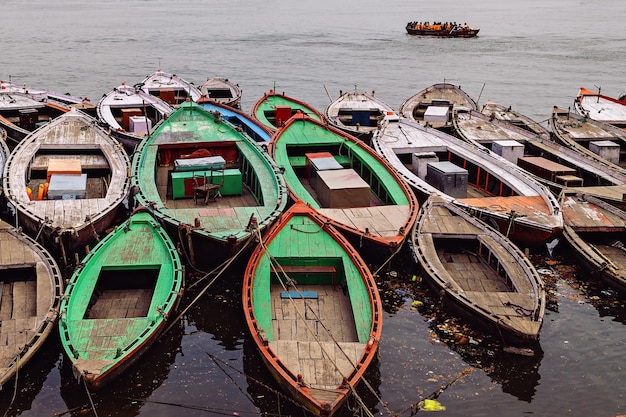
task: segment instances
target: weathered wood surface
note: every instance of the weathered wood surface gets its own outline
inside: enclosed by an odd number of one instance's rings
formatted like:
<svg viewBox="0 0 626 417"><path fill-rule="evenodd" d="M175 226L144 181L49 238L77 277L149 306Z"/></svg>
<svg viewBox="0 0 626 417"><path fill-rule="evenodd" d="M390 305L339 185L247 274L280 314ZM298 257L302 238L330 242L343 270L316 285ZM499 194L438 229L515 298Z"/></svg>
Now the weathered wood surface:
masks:
<svg viewBox="0 0 626 417"><path fill-rule="evenodd" d="M272 321L274 340L269 342L271 348L291 372L303 375L304 382L313 388L331 390L340 386L344 376L349 376L353 370L353 364L357 363L363 353L364 345L358 342L350 300L343 292L340 286L324 285L298 285L299 292L314 291L318 293L318 299L309 299L281 298L282 286L273 285L271 289L271 297L273 314ZM333 394L331 400L337 397Z"/></svg>
<svg viewBox="0 0 626 417"><path fill-rule="evenodd" d="M10 227L7 223L0 221L0 388L38 351L51 331L56 321L62 290L62 277L55 262L43 248L28 239L20 232Z"/></svg>
<svg viewBox="0 0 626 417"><path fill-rule="evenodd" d="M403 117L413 120L424 125L424 114L429 105L440 106L446 107L446 103L451 107L453 112L458 111L464 111L477 110L477 104L469 95L458 86L447 83L436 83L416 93L404 101L399 108L399 114ZM430 126L437 128L448 125L448 121L443 122L429 122Z"/></svg>
<svg viewBox="0 0 626 417"><path fill-rule="evenodd" d="M119 143L98 126L93 118L76 110L72 110L47 125L22 141L14 150L8 160L4 185L9 201L16 206L22 224L29 233L38 234L40 225L44 224L48 233L55 231L62 233L69 231L78 238L85 229L89 229L87 234L91 236L109 226L116 211L121 205L129 190L129 178L130 162L127 155ZM33 171L44 171L44 167L52 158L61 159L78 159L85 162L81 172L88 173L86 199L37 200L37 188L46 181L45 172L35 176ZM33 190L33 198L32 202L27 193L27 185ZM92 169L101 170L106 169L107 174L95 173Z"/></svg>
<svg viewBox="0 0 626 417"><path fill-rule="evenodd" d="M542 323L545 306L545 293L541 279L532 265L508 239L488 227L459 208L436 197L431 197L422 209L413 234L413 246L418 260L434 286L446 294L465 310L481 321L490 322L493 329L498 328L500 332L507 333L510 340L536 340Z"/></svg>

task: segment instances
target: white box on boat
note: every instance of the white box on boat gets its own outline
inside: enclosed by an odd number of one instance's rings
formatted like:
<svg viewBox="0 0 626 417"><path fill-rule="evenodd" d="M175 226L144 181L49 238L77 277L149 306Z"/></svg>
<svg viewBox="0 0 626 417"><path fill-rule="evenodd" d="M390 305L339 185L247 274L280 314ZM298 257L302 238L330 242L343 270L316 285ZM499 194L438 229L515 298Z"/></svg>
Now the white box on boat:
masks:
<svg viewBox="0 0 626 417"><path fill-rule="evenodd" d="M620 156L620 145L614 142L607 140L601 141L591 141L589 144L589 149L594 153L602 158L611 162L617 165L619 164Z"/></svg>
<svg viewBox="0 0 626 417"><path fill-rule="evenodd" d="M145 133L149 132L152 126L152 121L144 116L129 116L129 131L133 133Z"/></svg>
<svg viewBox="0 0 626 417"><path fill-rule="evenodd" d="M446 106L429 106L424 113L423 120L426 122L433 122L444 123L448 121L449 117L449 108Z"/></svg>
<svg viewBox="0 0 626 417"><path fill-rule="evenodd" d="M524 157L524 145L514 140L503 140L499 141L494 141L492 145L492 151L500 156L501 156L516 165L517 165L518 159Z"/></svg>
<svg viewBox="0 0 626 417"><path fill-rule="evenodd" d="M86 198L87 174L52 174L50 180L48 188L48 199L54 200L67 199L82 199Z"/></svg>
<svg viewBox="0 0 626 417"><path fill-rule="evenodd" d="M370 206L370 186L353 169L347 168L338 170L327 170L318 172L317 192L320 205L324 208L340 208L363 207Z"/></svg>
<svg viewBox="0 0 626 417"><path fill-rule="evenodd" d="M412 172L420 178L420 179L425 180L427 173L427 167L428 163L440 161L435 152L416 152L412 154Z"/></svg>

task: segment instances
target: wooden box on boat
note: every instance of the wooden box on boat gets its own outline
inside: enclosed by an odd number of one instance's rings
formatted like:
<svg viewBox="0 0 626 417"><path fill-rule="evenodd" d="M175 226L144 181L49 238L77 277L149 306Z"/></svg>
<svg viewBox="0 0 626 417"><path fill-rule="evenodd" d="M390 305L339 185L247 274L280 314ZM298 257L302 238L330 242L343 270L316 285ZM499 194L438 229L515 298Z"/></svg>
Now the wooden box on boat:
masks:
<svg viewBox="0 0 626 417"><path fill-rule="evenodd" d="M352 169L348 169L319 171L318 173L317 192L322 207L333 208L368 207L370 204L370 186Z"/></svg>
<svg viewBox="0 0 626 417"><path fill-rule="evenodd" d="M566 182L570 185L575 186L582 186L582 179L576 177L577 173L575 169L569 167L547 159L543 157L526 156L518 159L518 166L531 173L550 181L563 184ZM576 181L577 178L580 181Z"/></svg>
<svg viewBox="0 0 626 417"><path fill-rule="evenodd" d="M62 159L52 158L48 160L47 175L47 181L50 182L52 174L71 174L78 175L82 173L81 159L77 158L68 159L64 158Z"/></svg>
<svg viewBox="0 0 626 417"><path fill-rule="evenodd" d="M513 163L517 165L518 159L524 157L524 145L514 140L504 140L500 141L494 141L492 148L493 152Z"/></svg>
<svg viewBox="0 0 626 417"><path fill-rule="evenodd" d="M121 109L122 121L122 126L125 131L130 131L130 118L136 116L141 116L143 111L139 108L129 108L127 109Z"/></svg>
<svg viewBox="0 0 626 417"><path fill-rule="evenodd" d="M607 140L603 140L601 141L593 141L589 142L589 150L604 159L614 164L619 165L620 157L620 145L614 142Z"/></svg>
<svg viewBox="0 0 626 417"><path fill-rule="evenodd" d="M448 120L450 111L449 107L440 106L434 105L436 106L429 106L424 113L423 118L424 122L444 123Z"/></svg>

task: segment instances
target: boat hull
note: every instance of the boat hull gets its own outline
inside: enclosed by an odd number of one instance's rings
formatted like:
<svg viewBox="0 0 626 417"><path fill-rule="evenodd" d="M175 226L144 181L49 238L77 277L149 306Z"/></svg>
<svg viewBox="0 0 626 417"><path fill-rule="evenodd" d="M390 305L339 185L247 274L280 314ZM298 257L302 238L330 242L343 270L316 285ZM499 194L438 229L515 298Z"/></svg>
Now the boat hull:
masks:
<svg viewBox="0 0 626 417"><path fill-rule="evenodd" d="M9 311L1 321L0 335L4 341L0 359L0 388L7 387L7 383L33 358L46 341L56 325L63 291L63 277L54 259L47 250L30 238L4 221L0 221L0 237L4 253L12 255L3 259L1 266L3 270L2 291L9 294L21 295L13 301L4 296L2 304L3 311Z"/></svg>
<svg viewBox="0 0 626 417"><path fill-rule="evenodd" d="M62 345L71 361L74 375L78 381L83 381L92 390L100 389L118 377L158 340L181 301L183 289L184 270L174 243L156 220L146 210L139 210L96 245L74 272L71 278L61 307L62 317L59 326Z"/></svg>
<svg viewBox="0 0 626 417"><path fill-rule="evenodd" d="M243 301L246 320L251 335L269 371L282 387L302 406L315 415L327 417L333 415L345 401L376 357L378 341L382 330L382 307L373 277L358 254L340 234L312 209L301 202L296 202L267 233L262 242L255 249L248 263L244 277ZM286 291L276 283L290 276L298 277L298 281ZM304 365L312 360L311 352L327 352L315 360L315 369ZM322 305L333 305L336 313L328 315L323 312ZM312 319L323 324L312 329L308 323ZM304 330L294 333L289 323ZM274 324L272 318L277 313L281 322ZM307 305L306 317L298 310ZM345 317L337 322L332 317L338 315ZM306 240L301 244L295 244L300 239ZM334 334L329 339L327 332ZM293 353L290 347L297 347Z"/></svg>
<svg viewBox="0 0 626 417"><path fill-rule="evenodd" d="M506 345L532 347L538 340L545 310L545 291L543 282L530 262L512 242L460 208L434 195L422 208L411 239L414 257L426 276L428 284L443 297L443 301L452 307L469 322L481 329L501 338Z"/></svg>
<svg viewBox="0 0 626 417"><path fill-rule="evenodd" d="M480 29L473 29L451 30L426 30L412 29L407 27L406 30L409 35L418 36L438 37L453 38L467 38L476 37L478 34Z"/></svg>

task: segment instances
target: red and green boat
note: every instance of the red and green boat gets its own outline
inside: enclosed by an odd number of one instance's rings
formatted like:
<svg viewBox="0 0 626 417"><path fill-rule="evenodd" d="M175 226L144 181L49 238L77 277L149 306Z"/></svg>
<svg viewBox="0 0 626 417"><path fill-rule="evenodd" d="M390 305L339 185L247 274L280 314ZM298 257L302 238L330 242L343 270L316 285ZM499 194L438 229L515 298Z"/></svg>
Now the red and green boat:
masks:
<svg viewBox="0 0 626 417"><path fill-rule="evenodd" d="M414 194L407 184L388 163L363 142L340 130L302 114L297 114L286 122L273 136L268 149L278 166L283 168L286 182L293 200L302 200L316 210L338 229L350 235L354 245L360 248L364 243L371 243L377 246L394 249L402 245L418 215L418 203Z"/></svg>
<svg viewBox="0 0 626 417"><path fill-rule="evenodd" d="M174 314L182 296L184 271L179 255L173 242L158 222L148 212L138 211L99 242L76 269L71 278L61 304L59 327L62 345L72 364L74 376L88 386L90 390L96 390L111 382L136 361L155 342L165 329L169 318Z"/></svg>
<svg viewBox="0 0 626 417"><path fill-rule="evenodd" d="M258 100L254 104L251 112L252 116L268 128L273 131L285 124L287 120L298 112L307 115L316 120L323 120L323 114L312 106L298 99L288 96L283 93L278 93L273 90L270 90Z"/></svg>
<svg viewBox="0 0 626 417"><path fill-rule="evenodd" d="M244 278L243 301L247 325L266 365L278 382L304 407L317 416L330 416L338 410L358 384L375 357L382 332L382 305L376 285L371 273L358 253L340 233L312 208L299 200L281 216L278 222L269 229L263 240L256 248L248 262Z"/></svg>

